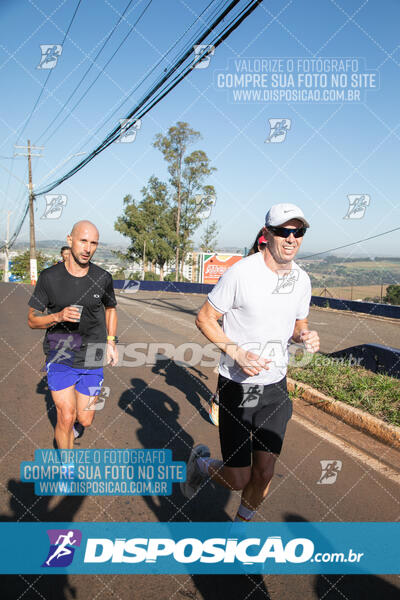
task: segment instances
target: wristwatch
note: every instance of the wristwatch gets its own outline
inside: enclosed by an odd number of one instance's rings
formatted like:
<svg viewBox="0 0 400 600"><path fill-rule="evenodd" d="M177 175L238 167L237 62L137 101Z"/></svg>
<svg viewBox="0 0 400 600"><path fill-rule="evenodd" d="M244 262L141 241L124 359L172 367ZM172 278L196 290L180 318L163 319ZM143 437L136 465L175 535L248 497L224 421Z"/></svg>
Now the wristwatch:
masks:
<svg viewBox="0 0 400 600"><path fill-rule="evenodd" d="M119 343L119 339L118 336L114 335L108 335L107 337L107 341L114 341L115 343Z"/></svg>

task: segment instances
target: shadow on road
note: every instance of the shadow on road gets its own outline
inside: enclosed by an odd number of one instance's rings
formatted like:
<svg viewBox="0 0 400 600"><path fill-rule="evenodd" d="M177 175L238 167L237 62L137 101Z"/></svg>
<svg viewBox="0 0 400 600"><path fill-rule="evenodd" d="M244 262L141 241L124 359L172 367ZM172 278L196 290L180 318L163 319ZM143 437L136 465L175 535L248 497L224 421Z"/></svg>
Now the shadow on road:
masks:
<svg viewBox="0 0 400 600"><path fill-rule="evenodd" d="M57 417L56 408L49 389L47 382L47 375L44 375L42 379L38 382L36 392L45 396L46 411L48 418L54 431L57 421Z"/></svg>
<svg viewBox="0 0 400 600"><path fill-rule="evenodd" d="M33 484L24 483L11 478L7 486L10 497L10 515L0 514L0 522L32 521L45 522L68 522L73 520L85 497L62 497L53 508L49 507L52 496L35 496ZM30 575L2 575L1 580L1 598L5 600L44 598L48 600L70 600L77 597L75 588L69 584L68 575L50 575L46 576Z"/></svg>
<svg viewBox="0 0 400 600"><path fill-rule="evenodd" d="M209 378L193 366L181 366L174 361L167 358L166 356L160 355L160 359L156 363L152 369L153 373L163 376L167 385L182 392L186 399L193 407L200 416L209 423L209 416L201 401L202 399L208 406L211 396L215 390L211 391L203 381Z"/></svg>
<svg viewBox="0 0 400 600"><path fill-rule="evenodd" d="M377 575L369 574L320 574L315 577L314 587L315 598L321 599L338 600L358 600L364 598L370 600L398 600L399 596L399 588L381 578ZM286 513L284 519L287 523L294 522L309 522L299 515ZM324 552L335 552L328 539L324 542Z"/></svg>
<svg viewBox="0 0 400 600"><path fill-rule="evenodd" d="M141 427L135 434L144 448L168 448L172 450L174 460L186 460L193 445L193 439L179 423L180 409L178 404L171 396L149 387L143 379L131 379L132 388L123 393L119 402L120 408L137 420ZM145 497L143 498L157 520L161 522L191 521L196 522L219 521L228 522L230 518L225 509L230 493L227 489L207 483L194 499L190 500L183 497L177 484L173 486L172 496ZM225 598L264 600L269 597L262 576L233 575L190 575L202 599L211 600ZM197 394L202 394L204 398L211 393L199 378L174 363L161 360L153 368L154 373L164 375L168 384L173 388L178 388L187 398L197 410L201 408Z"/></svg>

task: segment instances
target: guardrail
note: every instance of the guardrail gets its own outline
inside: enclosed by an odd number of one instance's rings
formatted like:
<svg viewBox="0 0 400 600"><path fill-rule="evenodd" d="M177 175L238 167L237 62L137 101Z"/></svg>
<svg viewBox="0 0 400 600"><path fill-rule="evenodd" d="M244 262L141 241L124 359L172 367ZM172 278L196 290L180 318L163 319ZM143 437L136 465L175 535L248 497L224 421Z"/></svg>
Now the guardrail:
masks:
<svg viewBox="0 0 400 600"><path fill-rule="evenodd" d="M400 319L400 306L358 301L346 300L316 296L312 296L311 301L311 305L341 310L346 310L379 316L394 318ZM124 290L127 293L133 293L138 290L175 292L180 293L192 293L205 294L209 293L214 286L211 284L207 284L183 282L157 281L152 281L114 280L114 289L122 290L127 283L130 286Z"/></svg>
<svg viewBox="0 0 400 600"><path fill-rule="evenodd" d="M335 298L329 298L316 296L312 296L311 305L312 305L340 310L346 310L379 316L381 316L400 319L400 305L392 305L368 302L349 300L343 300Z"/></svg>
<svg viewBox="0 0 400 600"><path fill-rule="evenodd" d="M361 359L359 364L363 367L376 373L385 373L396 378L400 378L400 349L398 349L377 344L364 344L344 349L333 353L329 353L328 356L338 358L348 358Z"/></svg>
<svg viewBox="0 0 400 600"><path fill-rule="evenodd" d="M114 280L114 289L122 290L126 293L133 293L138 290L151 291L162 291L184 293L194 293L205 294L209 293L214 286L211 284L207 284L184 282L156 281L136 281L130 280L126 281L122 280ZM124 289L125 284L128 284L128 287Z"/></svg>

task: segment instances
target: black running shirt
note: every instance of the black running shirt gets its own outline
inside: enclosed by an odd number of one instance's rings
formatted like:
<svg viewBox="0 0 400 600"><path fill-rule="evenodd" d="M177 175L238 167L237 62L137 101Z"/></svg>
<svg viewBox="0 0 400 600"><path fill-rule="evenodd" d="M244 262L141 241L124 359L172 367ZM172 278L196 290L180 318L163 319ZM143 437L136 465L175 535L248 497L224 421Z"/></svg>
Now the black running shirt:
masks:
<svg viewBox="0 0 400 600"><path fill-rule="evenodd" d="M95 343L106 343L107 337L105 318L105 308L115 307L117 303L115 298L112 276L103 269L90 262L88 273L82 277L73 276L66 269L65 264L62 262L43 270L40 274L34 291L28 303L31 307L43 313L47 308L48 314L59 312L68 306L75 304L83 306L80 322L65 322L57 323L47 329L43 345L47 361L66 364L75 368L98 368L85 364L85 360L88 344Z"/></svg>

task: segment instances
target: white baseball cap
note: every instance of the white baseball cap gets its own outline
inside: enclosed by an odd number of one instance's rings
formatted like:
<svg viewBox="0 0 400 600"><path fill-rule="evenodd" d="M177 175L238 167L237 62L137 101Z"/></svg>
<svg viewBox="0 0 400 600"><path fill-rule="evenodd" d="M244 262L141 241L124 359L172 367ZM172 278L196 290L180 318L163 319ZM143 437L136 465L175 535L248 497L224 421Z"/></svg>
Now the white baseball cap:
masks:
<svg viewBox="0 0 400 600"><path fill-rule="evenodd" d="M310 227L309 222L305 219L303 211L297 206L293 204L289 203L281 203L272 206L267 213L265 219L265 226L279 226L288 221L292 219L296 219L301 220L306 227Z"/></svg>

